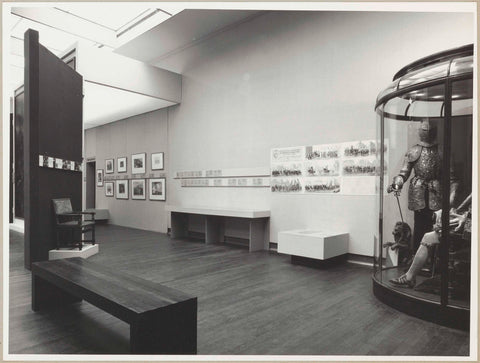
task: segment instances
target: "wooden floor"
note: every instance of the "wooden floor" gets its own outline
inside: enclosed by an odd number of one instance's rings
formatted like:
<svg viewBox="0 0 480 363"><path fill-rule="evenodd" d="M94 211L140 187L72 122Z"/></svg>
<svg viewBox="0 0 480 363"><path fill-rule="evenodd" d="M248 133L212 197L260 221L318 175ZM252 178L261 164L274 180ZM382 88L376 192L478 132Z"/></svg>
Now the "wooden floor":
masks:
<svg viewBox="0 0 480 363"><path fill-rule="evenodd" d="M417 355L452 356L469 355L469 333L443 327L405 315L377 301L372 293L371 268L348 264L321 269L292 265L288 256L265 251L251 253L240 247L217 245L206 245L200 242L181 240L171 240L163 234L108 225L97 227L97 239L100 245L100 254L90 257L91 261L181 290L198 297L198 355ZM23 235L10 231L10 250L9 353L34 354L128 354L129 328L127 324L85 302L79 303L56 312L32 312L30 306L30 272L23 268Z"/></svg>

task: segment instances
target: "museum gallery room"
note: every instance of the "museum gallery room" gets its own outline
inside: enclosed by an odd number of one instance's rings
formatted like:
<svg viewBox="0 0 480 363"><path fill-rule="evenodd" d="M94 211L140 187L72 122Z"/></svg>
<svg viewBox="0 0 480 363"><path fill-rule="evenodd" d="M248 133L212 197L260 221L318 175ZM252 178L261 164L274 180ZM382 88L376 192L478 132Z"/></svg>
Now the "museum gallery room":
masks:
<svg viewBox="0 0 480 363"><path fill-rule="evenodd" d="M4 199L4 257L4 358L29 360L92 359L251 359L383 359L477 359L477 243L478 177L476 59L476 3L385 4L255 3L4 3L4 131Z"/></svg>

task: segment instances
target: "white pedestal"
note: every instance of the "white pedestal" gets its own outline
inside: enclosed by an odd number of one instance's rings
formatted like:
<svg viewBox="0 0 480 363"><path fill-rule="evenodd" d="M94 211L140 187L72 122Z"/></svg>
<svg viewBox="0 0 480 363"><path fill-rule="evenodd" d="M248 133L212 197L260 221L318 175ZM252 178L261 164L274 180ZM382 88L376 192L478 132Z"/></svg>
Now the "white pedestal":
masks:
<svg viewBox="0 0 480 363"><path fill-rule="evenodd" d="M98 253L99 251L99 244L92 245L88 244L84 244L81 251L77 248L68 248L54 249L49 251L49 260L61 259L63 258L78 257L87 258Z"/></svg>
<svg viewBox="0 0 480 363"><path fill-rule="evenodd" d="M287 231L279 232L278 237L278 252L281 253L323 260L348 253L348 245L349 237L348 233L340 232L313 230L293 230L291 231Z"/></svg>

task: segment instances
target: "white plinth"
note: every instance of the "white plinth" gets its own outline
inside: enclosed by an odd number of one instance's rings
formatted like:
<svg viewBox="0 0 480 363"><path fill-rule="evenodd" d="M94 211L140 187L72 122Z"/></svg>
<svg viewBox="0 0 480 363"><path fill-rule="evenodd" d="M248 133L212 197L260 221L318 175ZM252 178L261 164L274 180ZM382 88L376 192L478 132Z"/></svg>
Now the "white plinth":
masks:
<svg viewBox="0 0 480 363"><path fill-rule="evenodd" d="M348 233L340 232L313 230L293 230L291 231L287 231L279 232L278 237L278 245L277 249L279 253L287 254L323 260L348 253L348 245L349 237Z"/></svg>
<svg viewBox="0 0 480 363"><path fill-rule="evenodd" d="M99 251L99 244L92 245L88 244L84 244L81 251L77 248L65 248L50 250L49 253L49 260L61 259L63 258L78 257L87 258L98 253Z"/></svg>

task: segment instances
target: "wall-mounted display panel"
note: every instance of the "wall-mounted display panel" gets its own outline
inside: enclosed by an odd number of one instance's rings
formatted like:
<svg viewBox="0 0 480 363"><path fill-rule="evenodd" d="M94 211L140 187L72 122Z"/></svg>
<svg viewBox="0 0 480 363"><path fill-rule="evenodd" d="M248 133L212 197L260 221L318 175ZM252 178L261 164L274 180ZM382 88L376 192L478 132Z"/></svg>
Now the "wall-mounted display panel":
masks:
<svg viewBox="0 0 480 363"><path fill-rule="evenodd" d="M378 171L377 150L376 140L363 140L350 142L294 147L276 148L271 150L271 191L287 193L333 193L347 195L375 195L375 177Z"/></svg>
<svg viewBox="0 0 480 363"><path fill-rule="evenodd" d="M137 154L133 154L132 157L132 165L131 169L132 174L144 174L146 171L146 153L139 153Z"/></svg>
<svg viewBox="0 0 480 363"><path fill-rule="evenodd" d="M177 176L173 179L181 179L181 187L265 187L270 187L270 171L268 167L256 167L254 168L211 169L207 170L185 171L178 171L174 174Z"/></svg>
<svg viewBox="0 0 480 363"><path fill-rule="evenodd" d="M117 200L118 199L129 199L128 194L128 180L117 180L115 181L116 185L116 191L115 191Z"/></svg>
<svg viewBox="0 0 480 363"><path fill-rule="evenodd" d="M104 184L104 170L102 169L97 169L96 174L96 179L97 185L98 187L102 187Z"/></svg>
<svg viewBox="0 0 480 363"><path fill-rule="evenodd" d="M117 172L119 173L123 173L127 171L127 157L120 157L118 158L117 159Z"/></svg>
<svg viewBox="0 0 480 363"><path fill-rule="evenodd" d="M164 168L164 154L163 152L160 152L156 153L152 153L151 156L151 170L163 170Z"/></svg>
<svg viewBox="0 0 480 363"><path fill-rule="evenodd" d="M107 174L114 173L114 159L106 159L105 164L105 173Z"/></svg>
<svg viewBox="0 0 480 363"><path fill-rule="evenodd" d="M149 200L165 201L166 199L166 179L164 178L156 178L154 179L149 179Z"/></svg>
<svg viewBox="0 0 480 363"><path fill-rule="evenodd" d="M145 188L146 186L145 179L132 179L131 182L131 196L133 200L145 200L146 198L146 192Z"/></svg>
<svg viewBox="0 0 480 363"><path fill-rule="evenodd" d="M109 197L113 197L114 195L114 183L112 182L105 182L105 196Z"/></svg>

